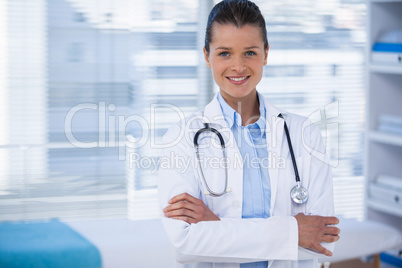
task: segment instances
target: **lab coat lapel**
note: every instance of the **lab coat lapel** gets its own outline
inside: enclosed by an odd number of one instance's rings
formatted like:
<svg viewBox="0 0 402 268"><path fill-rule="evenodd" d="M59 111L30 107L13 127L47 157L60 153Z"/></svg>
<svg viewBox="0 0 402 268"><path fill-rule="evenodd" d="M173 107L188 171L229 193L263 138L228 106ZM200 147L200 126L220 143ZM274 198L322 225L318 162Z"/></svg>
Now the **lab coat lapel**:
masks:
<svg viewBox="0 0 402 268"><path fill-rule="evenodd" d="M208 123L212 123L212 122L221 126L222 127L224 127L228 128L228 126L224 118L218 99L217 100L217 95L215 95L214 99L208 104L205 106L204 111L204 122Z"/></svg>
<svg viewBox="0 0 402 268"><path fill-rule="evenodd" d="M259 94L260 98L263 98L266 109L266 138L267 140L270 164L269 172L271 188L271 216L275 216L274 209L276 200L276 196L278 185L280 182L279 173L280 165L280 157L282 157L281 152L284 128L284 120L278 117L279 113L285 114L285 112L280 110L274 106L268 101L266 100Z"/></svg>
<svg viewBox="0 0 402 268"><path fill-rule="evenodd" d="M243 169L241 164L242 158L233 135L233 134L224 118L217 96L204 108L204 122L210 122L212 127L216 126L217 130L221 133L225 142L225 146L228 160L228 187L233 191L227 194L233 197L229 199L232 204L227 204L232 208L226 211L226 217L240 218L242 217L243 179Z"/></svg>

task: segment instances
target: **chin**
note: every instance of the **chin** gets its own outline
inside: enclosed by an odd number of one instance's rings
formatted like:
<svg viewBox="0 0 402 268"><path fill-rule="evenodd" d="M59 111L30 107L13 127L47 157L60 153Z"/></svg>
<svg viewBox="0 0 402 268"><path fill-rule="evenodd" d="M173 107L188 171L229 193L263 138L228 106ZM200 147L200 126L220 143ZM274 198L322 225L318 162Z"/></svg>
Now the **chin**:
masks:
<svg viewBox="0 0 402 268"><path fill-rule="evenodd" d="M228 95L234 98L243 98L249 96L251 94L256 94L256 90L254 88L253 90L247 89L234 89L230 90L220 90L223 91L225 95Z"/></svg>

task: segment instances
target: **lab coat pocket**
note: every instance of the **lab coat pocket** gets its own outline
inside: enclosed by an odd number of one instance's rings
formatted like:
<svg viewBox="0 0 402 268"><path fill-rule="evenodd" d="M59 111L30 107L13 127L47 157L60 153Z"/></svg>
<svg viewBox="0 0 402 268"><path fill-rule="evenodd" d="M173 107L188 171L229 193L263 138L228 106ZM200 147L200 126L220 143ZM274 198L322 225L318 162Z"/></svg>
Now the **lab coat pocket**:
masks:
<svg viewBox="0 0 402 268"><path fill-rule="evenodd" d="M205 200L204 202L215 215L221 218L222 217L232 218L237 216L236 210L241 210L241 205L239 201L234 197L234 193L232 192L230 187L228 187L229 192L226 193L220 196L213 196L208 192L204 185L203 199ZM223 191L224 187L224 182L224 178L221 178L222 183L217 181L213 184L209 184L211 188L216 188L220 190L218 191ZM223 188L217 188L221 186Z"/></svg>

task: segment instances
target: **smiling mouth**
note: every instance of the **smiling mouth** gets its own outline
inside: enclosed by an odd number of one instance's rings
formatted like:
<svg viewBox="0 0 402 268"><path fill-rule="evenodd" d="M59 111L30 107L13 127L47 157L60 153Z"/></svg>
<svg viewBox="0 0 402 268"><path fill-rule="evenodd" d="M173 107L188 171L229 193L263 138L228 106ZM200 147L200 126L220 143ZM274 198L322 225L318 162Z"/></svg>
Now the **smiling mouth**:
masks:
<svg viewBox="0 0 402 268"><path fill-rule="evenodd" d="M242 77L226 77L230 80L235 81L237 82L242 81L248 78L250 76L246 76Z"/></svg>

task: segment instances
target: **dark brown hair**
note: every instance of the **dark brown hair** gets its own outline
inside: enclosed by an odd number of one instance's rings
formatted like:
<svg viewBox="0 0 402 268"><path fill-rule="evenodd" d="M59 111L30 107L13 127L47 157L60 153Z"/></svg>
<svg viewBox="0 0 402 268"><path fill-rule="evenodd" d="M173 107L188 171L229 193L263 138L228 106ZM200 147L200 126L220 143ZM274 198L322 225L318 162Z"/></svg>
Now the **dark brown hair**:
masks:
<svg viewBox="0 0 402 268"><path fill-rule="evenodd" d="M262 38L264 41L264 49L268 48L268 43L266 25L265 21L258 6L254 3L250 1L246 0L224 0L215 5L211 11L209 15L206 29L205 40L205 47L207 52L209 52L209 44L212 42L213 26L214 23L225 24L231 24L239 28L240 28L248 24L252 24L258 26L261 30L262 34Z"/></svg>

